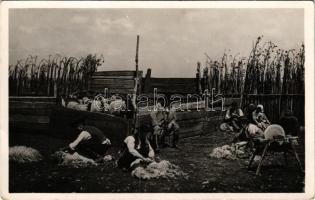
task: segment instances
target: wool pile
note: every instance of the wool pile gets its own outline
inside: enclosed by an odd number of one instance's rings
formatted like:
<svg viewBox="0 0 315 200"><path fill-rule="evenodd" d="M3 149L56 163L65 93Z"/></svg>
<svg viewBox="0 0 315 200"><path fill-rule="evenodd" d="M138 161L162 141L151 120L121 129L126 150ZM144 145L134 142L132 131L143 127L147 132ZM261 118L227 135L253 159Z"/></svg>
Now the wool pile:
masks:
<svg viewBox="0 0 315 200"><path fill-rule="evenodd" d="M145 167L138 167L131 172L132 176L137 177L137 178L147 180L157 178L175 178L181 176L186 176L187 174L182 171L179 167L175 165L170 163L169 161L163 160L159 162L153 162L148 165Z"/></svg>
<svg viewBox="0 0 315 200"><path fill-rule="evenodd" d="M246 153L245 149L246 147L247 142L240 142L230 145L222 145L224 146L214 148L210 154L210 157L227 159L230 160L234 160L240 157L243 157Z"/></svg>
<svg viewBox="0 0 315 200"><path fill-rule="evenodd" d="M30 147L22 146L15 146L9 148L9 160L12 161L20 163L28 163L41 161L43 158L43 157L39 151Z"/></svg>
<svg viewBox="0 0 315 200"><path fill-rule="evenodd" d="M64 166L76 168L82 168L90 166L97 166L97 163L92 159L87 158L81 155L76 152L72 154L64 152L65 151L56 151L52 156L52 157L59 165Z"/></svg>

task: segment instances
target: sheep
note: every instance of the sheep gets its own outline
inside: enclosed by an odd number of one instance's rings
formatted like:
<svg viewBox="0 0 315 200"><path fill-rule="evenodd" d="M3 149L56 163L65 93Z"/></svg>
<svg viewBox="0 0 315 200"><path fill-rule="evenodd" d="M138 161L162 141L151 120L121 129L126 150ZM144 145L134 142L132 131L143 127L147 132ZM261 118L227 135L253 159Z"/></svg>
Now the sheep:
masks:
<svg viewBox="0 0 315 200"><path fill-rule="evenodd" d="M51 157L55 160L56 160L59 165L62 166L66 166L76 168L86 167L91 166L97 166L97 163L93 160L85 157L81 155L76 152L72 154L64 152L65 151L58 151L51 155Z"/></svg>
<svg viewBox="0 0 315 200"><path fill-rule="evenodd" d="M9 160L12 161L20 163L28 163L41 161L43 158L39 151L33 148L24 146L15 146L9 148Z"/></svg>
<svg viewBox="0 0 315 200"><path fill-rule="evenodd" d="M100 100L95 100L91 101L91 106L90 111L93 112L108 112L110 108L110 104L109 106L108 101L107 99L104 99Z"/></svg>
<svg viewBox="0 0 315 200"><path fill-rule="evenodd" d="M109 113L115 115L120 115L121 111L125 111L126 109L126 105L125 101L124 101L121 99L115 99L114 101L113 99L109 105Z"/></svg>
<svg viewBox="0 0 315 200"><path fill-rule="evenodd" d="M71 101L69 102L68 102L66 107L71 109L75 109L78 104L79 106L79 103L75 101Z"/></svg>

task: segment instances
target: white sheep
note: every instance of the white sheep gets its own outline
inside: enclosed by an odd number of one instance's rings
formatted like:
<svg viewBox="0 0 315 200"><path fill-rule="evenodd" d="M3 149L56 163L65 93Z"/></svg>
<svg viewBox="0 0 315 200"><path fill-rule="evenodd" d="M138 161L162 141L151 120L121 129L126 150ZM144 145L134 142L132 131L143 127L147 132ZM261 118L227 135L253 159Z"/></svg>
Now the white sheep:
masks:
<svg viewBox="0 0 315 200"><path fill-rule="evenodd" d="M22 146L15 146L9 148L9 159L10 161L14 161L20 163L24 163L37 162L43 159L43 157L38 150L34 149L30 147Z"/></svg>

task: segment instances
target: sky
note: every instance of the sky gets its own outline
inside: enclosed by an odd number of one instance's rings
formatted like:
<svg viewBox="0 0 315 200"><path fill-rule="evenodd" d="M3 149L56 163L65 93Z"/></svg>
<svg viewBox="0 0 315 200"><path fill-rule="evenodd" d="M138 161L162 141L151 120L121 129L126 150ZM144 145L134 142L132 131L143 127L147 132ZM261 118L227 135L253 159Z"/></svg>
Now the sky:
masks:
<svg viewBox="0 0 315 200"><path fill-rule="evenodd" d="M241 56L248 56L254 42L258 36L263 35L263 41L272 41L281 48L286 49L298 48L304 41L304 14L303 9L198 9L117 9L113 8L87 9L11 9L9 13L9 64L15 64L17 60L24 59L29 55L36 55L42 58L46 58L50 55L60 54L64 56L73 56L78 57L90 54L104 55L104 62L98 70L135 70L136 36L140 34L139 63L140 70L146 72L147 68L152 68L152 77L195 77L197 62L205 63L206 57L204 52L214 59L220 59L225 50L234 55L240 53Z"/></svg>

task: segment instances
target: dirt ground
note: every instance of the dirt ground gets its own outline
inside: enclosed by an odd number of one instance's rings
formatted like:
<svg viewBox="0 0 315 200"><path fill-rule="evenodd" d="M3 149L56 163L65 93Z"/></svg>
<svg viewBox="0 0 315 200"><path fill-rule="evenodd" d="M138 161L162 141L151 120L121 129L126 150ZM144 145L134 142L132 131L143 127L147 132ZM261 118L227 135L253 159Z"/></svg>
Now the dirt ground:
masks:
<svg viewBox="0 0 315 200"><path fill-rule="evenodd" d="M261 175L255 176L255 164L250 171L245 167L248 159L236 160L227 160L208 157L213 148L229 143L232 139L232 136L226 133L218 132L211 132L209 134L192 138L182 139L179 146L181 150L166 148L161 151L160 159L165 159L179 166L182 170L188 174L188 177L181 177L174 179L164 179L142 180L132 177L129 172L124 172L117 168L111 163L84 168L73 168L58 166L49 159L49 155L69 143L69 140L61 139L41 134L10 133L10 146L19 145L24 145L32 147L38 150L47 158L37 163L29 164L20 164L9 162L9 192L91 192L95 193L120 192L177 192L181 193L200 192L206 193L217 192L285 192L304 192L304 173L300 172L293 156L289 156L289 165L285 166L283 158L275 157L278 161L283 161L281 165L270 165L264 164L261 171ZM304 164L304 140L301 136L298 151L301 160ZM109 153L114 157L118 149L112 148Z"/></svg>

